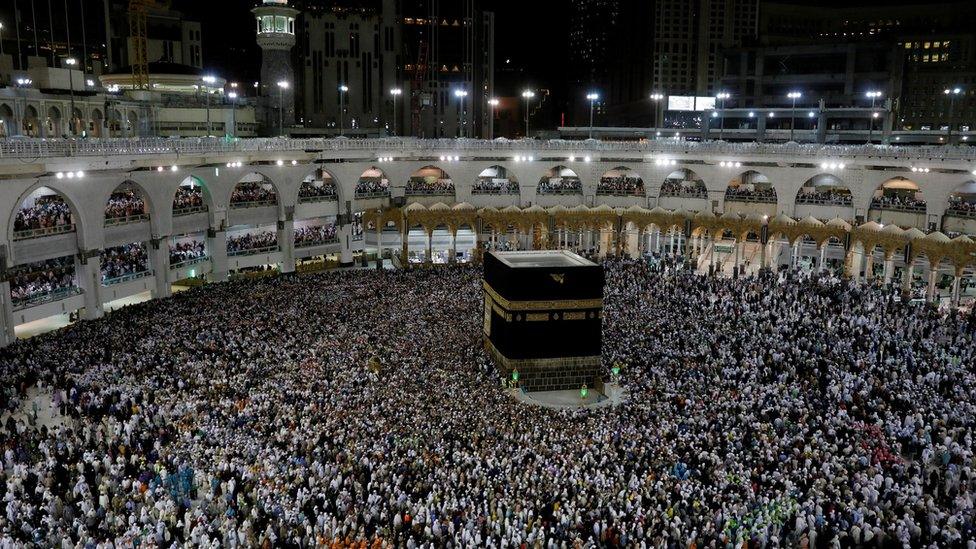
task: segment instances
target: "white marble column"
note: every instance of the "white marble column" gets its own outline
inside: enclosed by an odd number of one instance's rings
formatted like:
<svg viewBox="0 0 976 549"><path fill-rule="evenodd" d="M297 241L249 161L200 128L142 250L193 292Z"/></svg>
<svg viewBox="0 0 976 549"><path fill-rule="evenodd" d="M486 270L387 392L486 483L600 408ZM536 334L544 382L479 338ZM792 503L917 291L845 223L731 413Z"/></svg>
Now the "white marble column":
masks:
<svg viewBox="0 0 976 549"><path fill-rule="evenodd" d="M11 296L9 280L0 280L0 348L7 346L15 341L15 323L13 315L13 306Z"/></svg>
<svg viewBox="0 0 976 549"><path fill-rule="evenodd" d="M281 252L281 264L280 268L282 273L292 273L296 271L295 248L295 240L294 219L287 219L282 221L278 221L277 228L277 240L279 248Z"/></svg>
<svg viewBox="0 0 976 549"><path fill-rule="evenodd" d="M210 257L211 265L210 279L214 282L219 282L226 281L228 277L227 237L225 230L211 230L208 234L206 246Z"/></svg>
<svg viewBox="0 0 976 549"><path fill-rule="evenodd" d="M340 267L349 267L353 266L352 241L352 224L345 224L337 227L337 235L340 245Z"/></svg>
<svg viewBox="0 0 976 549"><path fill-rule="evenodd" d="M75 263L78 285L84 293L85 314L84 319L91 320L99 318L105 315L101 295L101 283L100 256L98 250L80 251Z"/></svg>
<svg viewBox="0 0 976 549"><path fill-rule="evenodd" d="M150 241L151 265L154 275L155 285L153 291L153 297L157 299L170 297L172 293L169 277L170 272L169 237L161 237L161 238Z"/></svg>

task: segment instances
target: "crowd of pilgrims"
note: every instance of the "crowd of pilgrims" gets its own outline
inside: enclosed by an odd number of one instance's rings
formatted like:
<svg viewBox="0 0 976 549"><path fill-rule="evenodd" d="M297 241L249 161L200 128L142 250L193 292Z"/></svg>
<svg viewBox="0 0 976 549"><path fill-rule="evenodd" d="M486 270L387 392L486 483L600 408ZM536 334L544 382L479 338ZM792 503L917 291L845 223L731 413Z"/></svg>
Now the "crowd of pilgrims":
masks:
<svg viewBox="0 0 976 549"><path fill-rule="evenodd" d="M277 197L275 190L269 185L261 184L257 182L242 182L237 184L231 194L230 203L232 205L252 203L266 204L276 203Z"/></svg>
<svg viewBox="0 0 976 549"><path fill-rule="evenodd" d="M965 199L957 196L950 196L948 203L947 212L961 214L969 216L973 216L976 215L976 198Z"/></svg>
<svg viewBox="0 0 976 549"><path fill-rule="evenodd" d="M601 178L597 188L598 192L613 194L640 195L644 195L644 185L642 179L638 177L615 176L613 177L605 177Z"/></svg>
<svg viewBox="0 0 976 549"><path fill-rule="evenodd" d="M440 194L452 194L456 191L452 180L440 178L411 177L408 181L406 188L406 193L422 195L425 194L431 195Z"/></svg>
<svg viewBox="0 0 976 549"><path fill-rule="evenodd" d="M270 248L277 246L277 233L273 231L266 231L258 233L248 233L233 235L228 235L226 241L226 248L228 253L237 253Z"/></svg>
<svg viewBox="0 0 976 549"><path fill-rule="evenodd" d="M112 193L106 205L105 212L105 217L107 220L116 219L121 219L146 215L145 201L139 193L131 190L120 190Z"/></svg>
<svg viewBox="0 0 976 549"><path fill-rule="evenodd" d="M163 546L290 547L975 547L973 430L976 413L976 318L899 301L892 290L785 272L733 280L696 275L675 262L608 261L603 343L605 365L620 364L629 399L619 407L558 411L522 404L506 394L481 342L483 296L477 266L410 271L345 271L208 285L0 349L1 409L21 411L1 428L0 546L91 547ZM24 395L46 394L59 421L38 422Z"/></svg>
<svg viewBox="0 0 976 549"><path fill-rule="evenodd" d="M176 212L191 210L196 210L204 207L203 191L201 186L196 185L194 186L180 186L177 190L173 204L173 210Z"/></svg>
<svg viewBox="0 0 976 549"><path fill-rule="evenodd" d="M694 181L689 184L680 180L672 179L667 179L662 184L660 192L660 196L706 198L708 193L707 189L702 181Z"/></svg>
<svg viewBox="0 0 976 549"><path fill-rule="evenodd" d="M338 196L336 186L333 180L319 181L320 184L310 183L306 183L301 186L299 192L299 199L311 200L334 199Z"/></svg>
<svg viewBox="0 0 976 549"><path fill-rule="evenodd" d="M881 209L894 209L926 211L927 202L910 195L891 194L889 195L876 196L872 200L870 208Z"/></svg>
<svg viewBox="0 0 976 549"><path fill-rule="evenodd" d="M52 195L37 198L32 205L23 207L18 210L14 222L14 229L15 233L66 226L73 223L72 213L69 206L59 196Z"/></svg>
<svg viewBox="0 0 976 549"><path fill-rule="evenodd" d="M12 302L15 307L30 301L70 290L74 287L75 268L73 256L60 257L28 265L21 269L16 269L11 272L8 277Z"/></svg>
<svg viewBox="0 0 976 549"><path fill-rule="evenodd" d="M295 229L294 239L295 247L310 246L334 242L337 238L337 230L334 224L322 225L301 227Z"/></svg>
<svg viewBox="0 0 976 549"><path fill-rule="evenodd" d="M481 177L474 184L472 188L472 193L493 194L519 194L519 186L518 182L511 179L503 178Z"/></svg>
<svg viewBox="0 0 976 549"><path fill-rule="evenodd" d="M538 192L544 194L559 194L582 193L582 183L579 178L571 177L555 177L549 178L548 177L540 180L538 188Z"/></svg>
<svg viewBox="0 0 976 549"><path fill-rule="evenodd" d="M389 193L389 181L379 178L364 178L359 179L355 191L356 195L367 195Z"/></svg>
<svg viewBox="0 0 976 549"><path fill-rule="evenodd" d="M119 246L107 248L100 252L101 276L103 283L109 281L149 272L149 262L147 250L144 243L130 243Z"/></svg>
<svg viewBox="0 0 976 549"><path fill-rule="evenodd" d="M817 191L815 190L807 192L802 191L797 195L796 204L822 204L848 206L852 205L852 195L848 192L842 192L833 190Z"/></svg>
<svg viewBox="0 0 976 549"><path fill-rule="evenodd" d="M171 245L169 253L170 259L170 265L175 265L203 258L207 256L205 244L203 241L188 240L177 242Z"/></svg>
<svg viewBox="0 0 976 549"><path fill-rule="evenodd" d="M726 200L734 200L765 202L775 202L777 198L775 189L771 187L759 187L747 185L741 185L737 187L730 186L726 190Z"/></svg>

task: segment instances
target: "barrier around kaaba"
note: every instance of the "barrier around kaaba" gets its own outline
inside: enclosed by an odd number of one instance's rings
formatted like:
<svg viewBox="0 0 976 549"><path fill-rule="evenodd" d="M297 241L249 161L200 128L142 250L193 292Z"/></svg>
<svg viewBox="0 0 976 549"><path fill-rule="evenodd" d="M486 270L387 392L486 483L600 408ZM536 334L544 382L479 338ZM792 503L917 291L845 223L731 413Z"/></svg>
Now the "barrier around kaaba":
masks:
<svg viewBox="0 0 976 549"><path fill-rule="evenodd" d="M486 254L484 261L484 344L507 379L517 370L519 385L527 391L547 391L579 389L584 385L594 390L601 386L602 307L605 278L603 267L568 251L527 251L523 252L493 252Z"/></svg>

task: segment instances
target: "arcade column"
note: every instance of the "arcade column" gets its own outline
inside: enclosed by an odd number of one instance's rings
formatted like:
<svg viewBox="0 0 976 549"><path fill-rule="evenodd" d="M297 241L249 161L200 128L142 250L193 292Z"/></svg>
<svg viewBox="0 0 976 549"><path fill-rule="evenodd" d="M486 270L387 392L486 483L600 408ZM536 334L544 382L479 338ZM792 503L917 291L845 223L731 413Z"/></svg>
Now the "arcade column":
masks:
<svg viewBox="0 0 976 549"><path fill-rule="evenodd" d="M82 289L84 296L85 312L84 319L89 320L100 318L104 315L104 310L101 295L101 282L100 255L98 250L83 250L76 256L75 265L78 287Z"/></svg>
<svg viewBox="0 0 976 549"><path fill-rule="evenodd" d="M901 289L903 294L907 295L911 292L911 288L912 282L914 275L914 261L909 260L906 265L903 275L902 283L902 287Z"/></svg>
<svg viewBox="0 0 976 549"><path fill-rule="evenodd" d="M210 277L213 282L222 282L228 280L228 271L227 240L226 231L221 229L209 229L207 236L207 248L209 252L211 263L211 272Z"/></svg>
<svg viewBox="0 0 976 549"><path fill-rule="evenodd" d="M292 273L296 271L295 249L294 222L293 218L289 214L288 219L282 221L278 221L277 228L277 241L282 254L281 273Z"/></svg>
<svg viewBox="0 0 976 549"><path fill-rule="evenodd" d="M0 348L4 347L12 343L15 339L15 322L13 316L13 308L9 282L3 277L0 281Z"/></svg>
<svg viewBox="0 0 976 549"><path fill-rule="evenodd" d="M151 240L151 256L150 260L155 277L155 285L153 293L153 297L157 299L169 297L172 295L171 285L169 279L170 270L169 237L159 237Z"/></svg>
<svg viewBox="0 0 976 549"><path fill-rule="evenodd" d="M352 223L341 223L337 230L337 234L340 244L340 261L339 266L345 268L354 266L352 247Z"/></svg>

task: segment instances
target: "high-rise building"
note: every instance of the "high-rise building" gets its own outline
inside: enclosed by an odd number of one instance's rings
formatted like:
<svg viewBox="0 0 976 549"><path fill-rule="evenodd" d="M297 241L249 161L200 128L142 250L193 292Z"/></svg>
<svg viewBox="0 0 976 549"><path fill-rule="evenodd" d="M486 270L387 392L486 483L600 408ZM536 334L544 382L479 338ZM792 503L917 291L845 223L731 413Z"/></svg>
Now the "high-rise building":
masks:
<svg viewBox="0 0 976 549"><path fill-rule="evenodd" d="M282 133L295 123L295 77L291 62L293 49L296 43L295 30L296 21L299 11L288 5L288 0L263 0L262 4L252 10L256 20L257 42L262 51L260 94L264 99L264 119L266 128L270 133L274 127Z"/></svg>
<svg viewBox="0 0 976 549"><path fill-rule="evenodd" d="M147 57L149 62L161 62L198 68L203 68L203 60L201 26L199 22L187 19L182 12L157 6L147 12ZM134 43L131 39L129 16L129 0L104 0L104 9L107 49L107 63L109 71L118 71L131 65Z"/></svg>
<svg viewBox="0 0 976 549"><path fill-rule="evenodd" d="M403 103L409 107L409 127L414 135L424 137L483 136L490 117L489 99L494 95L494 13L483 10L481 0L403 0L401 8L404 86L406 99Z"/></svg>
<svg viewBox="0 0 976 549"><path fill-rule="evenodd" d="M722 50L743 45L756 39L758 28L759 0L655 0L654 23L654 87L670 95L714 96L719 90L719 81L723 71Z"/></svg>
<svg viewBox="0 0 976 549"><path fill-rule="evenodd" d="M865 92L880 91L884 101L891 100L894 129L935 131L976 127L976 38L972 30L976 24L976 3L969 0L941 2L893 3L880 11L877 6L855 0L845 7L822 9L800 1L768 0L761 5L760 46L727 52L724 81L741 106L781 106L787 103L786 88L796 89L804 93L808 103L822 100L829 106L863 106L871 104Z"/></svg>

